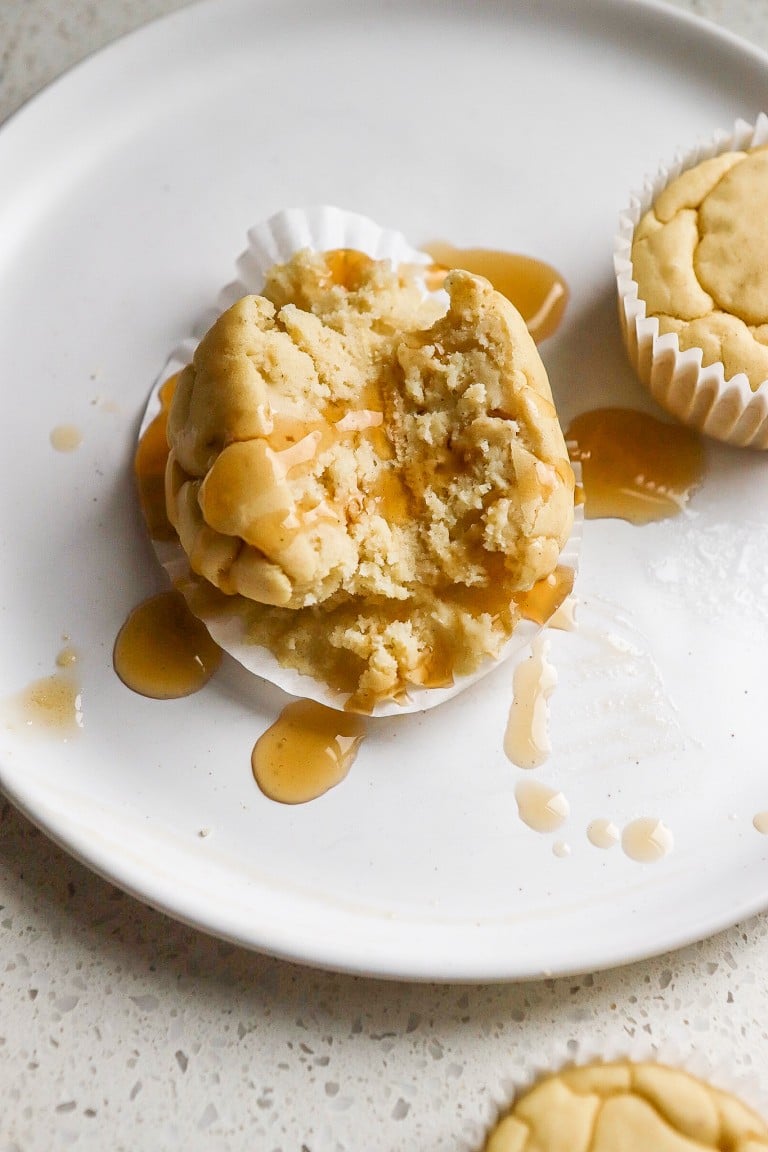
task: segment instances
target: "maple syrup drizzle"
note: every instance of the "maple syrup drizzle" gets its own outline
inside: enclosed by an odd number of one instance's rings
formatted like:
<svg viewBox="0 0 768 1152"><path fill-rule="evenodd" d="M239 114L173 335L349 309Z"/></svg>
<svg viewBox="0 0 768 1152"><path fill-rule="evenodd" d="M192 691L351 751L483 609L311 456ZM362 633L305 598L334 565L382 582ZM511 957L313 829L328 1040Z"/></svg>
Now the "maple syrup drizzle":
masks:
<svg viewBox="0 0 768 1152"><path fill-rule="evenodd" d="M287 804L299 804L314 800L341 782L347 775L365 735L364 721L360 717L331 709L310 700L296 700L287 705L273 725L257 740L252 753L252 768L255 781L263 793L272 800Z"/></svg>
<svg viewBox="0 0 768 1152"><path fill-rule="evenodd" d="M143 601L131 612L119 632L114 647L113 662L116 673L127 687L141 695L156 699L174 699L189 695L201 689L208 681L219 666L222 654L205 627L190 611L183 596L174 588Z"/></svg>
<svg viewBox="0 0 768 1152"><path fill-rule="evenodd" d="M179 373L168 378L162 385L158 394L161 406L160 410L141 436L134 457L134 472L142 509L150 536L153 540L166 541L175 539L176 533L167 516L165 496L165 473L169 450L167 440L167 423L169 410L178 380Z"/></svg>
<svg viewBox="0 0 768 1152"><path fill-rule="evenodd" d="M542 261L515 253L480 248L460 249L442 241L433 241L422 247L436 263L428 272L428 286L433 289L440 286L448 271L459 268L488 279L496 290L509 299L521 314L534 340L539 343L553 334L561 324L568 301L568 286L558 271Z"/></svg>
<svg viewBox="0 0 768 1152"><path fill-rule="evenodd" d="M680 513L703 478L704 468L703 446L697 433L681 425L661 421L641 411L623 408L600 408L580 414L572 421L565 434L572 460L581 462L586 518L620 518L639 525L670 518Z"/></svg>
<svg viewBox="0 0 768 1152"><path fill-rule="evenodd" d="M257 741L252 753L252 768L259 787L272 798L287 803L300 803L321 795L346 775L363 738L362 720L350 712L340 713L305 700L289 705L275 724ZM146 602L133 611L119 633L114 650L114 667L124 683L141 694L158 698L173 698L199 690L212 674L222 655L203 626L189 611L181 594L171 591ZM513 254L480 250L461 250L438 244L428 247L436 263L433 273L441 280L451 265L484 275L519 308L536 340L552 334L562 319L569 292L558 272L542 262ZM165 510L165 475L168 457L167 419L178 377L168 378L159 390L160 410L143 434L135 453L134 466L141 504L151 537L156 540L173 540L176 535ZM363 396L360 412L337 411L331 406L311 429L279 423L269 443L274 452L288 449L313 433L323 441L340 435L361 434L371 439L383 463L390 462L393 453L383 426L382 397ZM518 599L518 609L524 617L544 623L568 596L574 576L570 568L558 572ZM411 512L411 494L393 465L382 468L373 496L389 523L405 523ZM355 291L371 260L357 250L339 249L326 253L330 283ZM439 658L424 682L451 682ZM495 586L485 593L494 612L510 610L509 598L501 608L496 602L499 594Z"/></svg>

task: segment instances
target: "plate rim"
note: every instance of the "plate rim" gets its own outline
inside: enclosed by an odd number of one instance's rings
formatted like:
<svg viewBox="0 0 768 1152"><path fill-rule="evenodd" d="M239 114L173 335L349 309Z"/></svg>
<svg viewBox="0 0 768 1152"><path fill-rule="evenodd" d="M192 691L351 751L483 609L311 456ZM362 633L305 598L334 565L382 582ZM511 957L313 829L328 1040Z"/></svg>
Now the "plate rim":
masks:
<svg viewBox="0 0 768 1152"><path fill-rule="evenodd" d="M306 939L289 934L277 941L272 932L238 933L216 924L212 908L202 918L159 887L153 887L149 875L142 884L131 878L129 866L122 857L106 859L91 845L78 839L76 823L43 811L34 791L14 774L13 766L0 759L0 789L13 805L64 851L109 882L114 883L141 902L199 930L256 951L308 966L389 980L442 982L491 982L535 980L545 976L567 976L621 966L674 950L709 936L768 907L768 893L683 927L642 951L633 948L630 955L620 944L600 957L571 964L567 957L547 971L517 968L509 956L494 964L473 954L452 965L448 956L437 969L432 959L420 964L412 954L406 960L363 958L364 949L351 956L348 944L308 950ZM153 36L163 36L167 27L192 21L202 11L217 11L224 20L228 9L254 7L248 0L196 0L191 4L154 18L83 58L23 103L0 126L0 158L6 147L6 141L25 130L25 121L39 113L60 90L76 84L94 68L95 61L100 63ZM639 12L660 20L671 28L683 28L707 41L714 50L724 45L765 69L768 82L768 52L732 32L687 11L671 7L660 0L574 0L582 10L623 12L623 19L635 19ZM350 0L324 0L326 6L346 7ZM506 4L505 9L540 7L526 2L522 5ZM305 0L291 0L293 8L301 8ZM446 11L434 2L435 11Z"/></svg>

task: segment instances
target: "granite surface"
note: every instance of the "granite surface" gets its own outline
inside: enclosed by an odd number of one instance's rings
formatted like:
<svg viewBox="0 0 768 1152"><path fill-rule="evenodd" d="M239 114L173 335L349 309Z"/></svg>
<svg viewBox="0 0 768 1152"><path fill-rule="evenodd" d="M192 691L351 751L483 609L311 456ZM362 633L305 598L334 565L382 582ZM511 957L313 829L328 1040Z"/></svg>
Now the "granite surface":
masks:
<svg viewBox="0 0 768 1152"><path fill-rule="evenodd" d="M754 919L699 945L621 970L533 984L465 987L395 984L311 971L221 943L150 910L86 870L43 836L8 804L1 804L0 826L0 1152L41 1152L56 1149L255 1149L276 1152L389 1152L474 1147L517 1078L539 1065L592 1052L658 1049L677 1058L698 1052L739 1081L748 1095L768 1083L768 1041L765 1006L768 983L768 917ZM5 0L0 7L0 121L67 67L129 29L182 5L183 0ZM768 49L768 0L677 0L677 6L718 23Z"/></svg>

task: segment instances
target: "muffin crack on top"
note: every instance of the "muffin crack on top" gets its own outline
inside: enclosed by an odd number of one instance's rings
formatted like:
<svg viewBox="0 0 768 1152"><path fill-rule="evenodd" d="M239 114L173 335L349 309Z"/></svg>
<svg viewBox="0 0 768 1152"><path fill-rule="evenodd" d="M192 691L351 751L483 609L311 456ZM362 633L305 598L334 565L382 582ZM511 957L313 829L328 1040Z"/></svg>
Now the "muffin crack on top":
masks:
<svg viewBox="0 0 768 1152"><path fill-rule="evenodd" d="M264 644L284 663L354 696L359 706L407 692L407 685L441 686L499 653L520 617L514 597L553 572L573 520L573 476L544 368L523 320L510 303L481 278L457 270L447 277L441 300L425 294L418 270L343 250L322 254L304 251L269 272L261 296L244 296L215 322L179 379L168 417L167 511L194 573L222 596L222 610L241 612L253 643Z"/></svg>

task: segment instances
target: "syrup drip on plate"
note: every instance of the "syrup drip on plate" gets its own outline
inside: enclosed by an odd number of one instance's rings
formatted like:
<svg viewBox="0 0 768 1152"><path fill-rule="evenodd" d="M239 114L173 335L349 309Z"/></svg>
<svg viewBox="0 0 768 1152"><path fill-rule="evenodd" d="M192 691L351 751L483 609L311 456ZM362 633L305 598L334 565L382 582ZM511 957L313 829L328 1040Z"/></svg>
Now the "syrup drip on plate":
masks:
<svg viewBox="0 0 768 1152"><path fill-rule="evenodd" d="M56 659L57 670L51 675L34 680L20 692L5 702L2 716L10 728L62 735L66 739L67 735L76 733L84 727L81 688L76 672L77 654L74 648L68 647L61 650Z"/></svg>
<svg viewBox="0 0 768 1152"><path fill-rule="evenodd" d="M496 290L509 299L521 314L534 340L538 343L555 333L563 318L568 300L567 283L556 269L542 261L516 253L480 248L460 249L439 240L422 246L436 263L428 271L427 283L430 288L438 288L449 270L458 268L486 278Z"/></svg>
<svg viewBox="0 0 768 1152"><path fill-rule="evenodd" d="M631 822L623 830L621 841L623 851L632 860L643 863L654 862L668 855L674 847L674 838L671 832L662 821L652 817L642 817Z"/></svg>
<svg viewBox="0 0 768 1152"><path fill-rule="evenodd" d="M276 721L257 741L252 751L252 769L255 780L262 792L271 799L286 804L299 804L314 800L342 781L347 775L365 735L364 721L358 716L328 708L310 700L296 700L286 706Z"/></svg>
<svg viewBox="0 0 768 1152"><path fill-rule="evenodd" d="M547 659L548 641L544 635L538 635L531 644L531 655L516 666L513 677L513 698L508 717L503 746L507 758L518 767L532 769L542 765L551 751L551 745L548 728L549 716L548 701L557 683L557 672Z"/></svg>
<svg viewBox="0 0 768 1152"><path fill-rule="evenodd" d="M587 827L587 838L592 845L603 850L607 850L619 843L621 836L619 829L612 821L606 818L598 818L591 821Z"/></svg>
<svg viewBox="0 0 768 1152"><path fill-rule="evenodd" d="M542 833L553 833L564 824L570 813L570 805L562 792L533 780L522 780L516 785L515 794L520 819L534 831Z"/></svg>
<svg viewBox="0 0 768 1152"><path fill-rule="evenodd" d="M670 518L680 513L703 478L704 468L703 446L697 433L681 425L661 421L641 411L622 408L600 408L582 413L573 420L566 431L566 439L572 460L581 463L586 518L620 518L639 525Z"/></svg>
<svg viewBox="0 0 768 1152"><path fill-rule="evenodd" d="M113 653L113 662L116 673L128 688L141 695L156 699L174 699L189 695L201 689L208 681L219 666L222 654L205 627L190 611L182 594L173 588L139 604L130 614L118 634Z"/></svg>
<svg viewBox="0 0 768 1152"><path fill-rule="evenodd" d="M159 389L160 410L145 430L137 446L134 458L134 470L141 506L150 536L153 540L166 541L175 539L176 533L167 516L165 496L165 473L169 450L166 436L168 415L173 396L178 380L178 373L166 380Z"/></svg>

